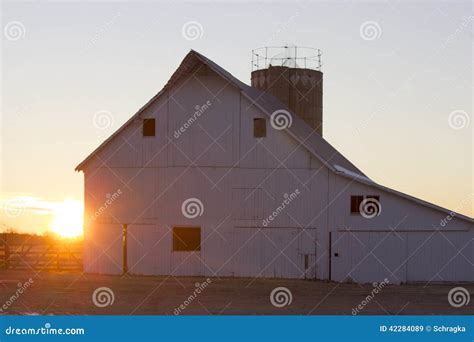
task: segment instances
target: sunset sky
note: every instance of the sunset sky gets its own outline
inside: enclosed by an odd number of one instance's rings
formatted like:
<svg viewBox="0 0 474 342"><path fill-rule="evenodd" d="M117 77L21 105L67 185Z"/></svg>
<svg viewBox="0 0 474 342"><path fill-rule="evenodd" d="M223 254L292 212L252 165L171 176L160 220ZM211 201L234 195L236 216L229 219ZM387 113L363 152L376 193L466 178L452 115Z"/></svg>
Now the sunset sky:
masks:
<svg viewBox="0 0 474 342"><path fill-rule="evenodd" d="M27 232L42 233L48 230L60 231L68 223L74 232L79 232L83 191L83 174L74 171L75 166L160 90L189 50L194 49L213 60L244 82L250 83L251 50L258 47L291 44L316 47L323 51L324 93L324 137L343 154L376 182L472 217L473 211L472 32L474 19L471 2L386 1L382 3L353 1L332 2L243 2L239 3L207 2L199 3L143 2L3 2L1 10L1 146L0 231L8 227ZM197 39L189 40L182 34L183 24L196 21L202 29ZM94 115L101 111L110 112L113 120L107 129L97 128L93 121Z"/></svg>

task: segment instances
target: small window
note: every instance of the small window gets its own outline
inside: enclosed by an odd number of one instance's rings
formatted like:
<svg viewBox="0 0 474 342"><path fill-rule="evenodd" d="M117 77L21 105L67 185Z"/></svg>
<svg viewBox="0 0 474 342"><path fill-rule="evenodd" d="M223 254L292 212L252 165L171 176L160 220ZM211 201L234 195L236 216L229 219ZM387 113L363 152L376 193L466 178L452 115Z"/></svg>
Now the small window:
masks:
<svg viewBox="0 0 474 342"><path fill-rule="evenodd" d="M155 119L153 118L149 118L147 119L143 119L143 136L155 136Z"/></svg>
<svg viewBox="0 0 474 342"><path fill-rule="evenodd" d="M361 204L364 200L364 199L368 200L371 199L374 200L370 202L373 202L377 207L377 212L380 212L380 207L379 209L380 203L380 196L378 195L368 195L366 196L351 196L351 214L360 214L360 208Z"/></svg>
<svg viewBox="0 0 474 342"><path fill-rule="evenodd" d="M363 196L351 196L351 214L359 214L360 212L360 205L362 202L364 198Z"/></svg>
<svg viewBox="0 0 474 342"><path fill-rule="evenodd" d="M173 227L173 251L201 251L201 227Z"/></svg>
<svg viewBox="0 0 474 342"><path fill-rule="evenodd" d="M259 138L266 137L266 122L265 118L254 118L254 137Z"/></svg>

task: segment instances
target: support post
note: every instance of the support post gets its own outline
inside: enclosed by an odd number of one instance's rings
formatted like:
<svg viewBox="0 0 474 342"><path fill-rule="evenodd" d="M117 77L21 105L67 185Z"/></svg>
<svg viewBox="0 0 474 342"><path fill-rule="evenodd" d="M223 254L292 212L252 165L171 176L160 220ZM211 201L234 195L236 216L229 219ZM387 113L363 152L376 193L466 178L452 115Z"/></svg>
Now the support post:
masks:
<svg viewBox="0 0 474 342"><path fill-rule="evenodd" d="M127 224L123 224L123 257L122 264L123 270L122 268L123 274L129 273L128 272L128 265L127 246L127 232L128 226Z"/></svg>

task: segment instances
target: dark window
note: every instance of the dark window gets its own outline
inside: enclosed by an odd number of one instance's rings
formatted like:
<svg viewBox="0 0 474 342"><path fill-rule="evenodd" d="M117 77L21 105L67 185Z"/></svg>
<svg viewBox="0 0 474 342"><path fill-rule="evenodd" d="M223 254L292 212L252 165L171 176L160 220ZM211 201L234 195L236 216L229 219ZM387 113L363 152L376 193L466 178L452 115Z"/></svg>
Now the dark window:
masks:
<svg viewBox="0 0 474 342"><path fill-rule="evenodd" d="M360 205L362 202L364 198L363 196L351 196L351 214L356 214L360 213Z"/></svg>
<svg viewBox="0 0 474 342"><path fill-rule="evenodd" d="M265 137L266 137L266 122L265 118L254 118L254 137L258 138Z"/></svg>
<svg viewBox="0 0 474 342"><path fill-rule="evenodd" d="M201 251L201 227L173 227L173 251Z"/></svg>
<svg viewBox="0 0 474 342"><path fill-rule="evenodd" d="M151 118L147 119L143 119L143 136L155 136L155 120L154 118Z"/></svg>
<svg viewBox="0 0 474 342"><path fill-rule="evenodd" d="M351 214L360 214L360 206L364 199L370 199L375 200L370 202L373 202L377 207L377 212L380 212L380 196L378 195L369 195L365 196L351 196Z"/></svg>

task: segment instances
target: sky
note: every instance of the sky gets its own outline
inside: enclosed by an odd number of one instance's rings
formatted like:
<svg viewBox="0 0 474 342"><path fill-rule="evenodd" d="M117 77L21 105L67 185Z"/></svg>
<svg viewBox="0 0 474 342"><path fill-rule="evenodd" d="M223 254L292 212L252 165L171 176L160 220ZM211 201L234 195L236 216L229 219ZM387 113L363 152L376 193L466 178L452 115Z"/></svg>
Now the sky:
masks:
<svg viewBox="0 0 474 342"><path fill-rule="evenodd" d="M388 0L380 2L342 1L320 2L125 2L72 2L6 2L1 2L1 22L0 205L0 230L10 227L19 231L42 233L56 228L70 216L79 217L83 194L83 174L74 171L75 166L80 162L162 88L189 50L194 49L216 62L245 83L250 83L251 50L263 46L280 46L289 44L319 48L323 51L324 93L324 137L367 175L378 183L472 217L473 213L473 134L472 111L473 85L472 27L474 19L471 1L400 1ZM111 121L103 129L94 124L94 116L102 110L110 114Z"/></svg>

